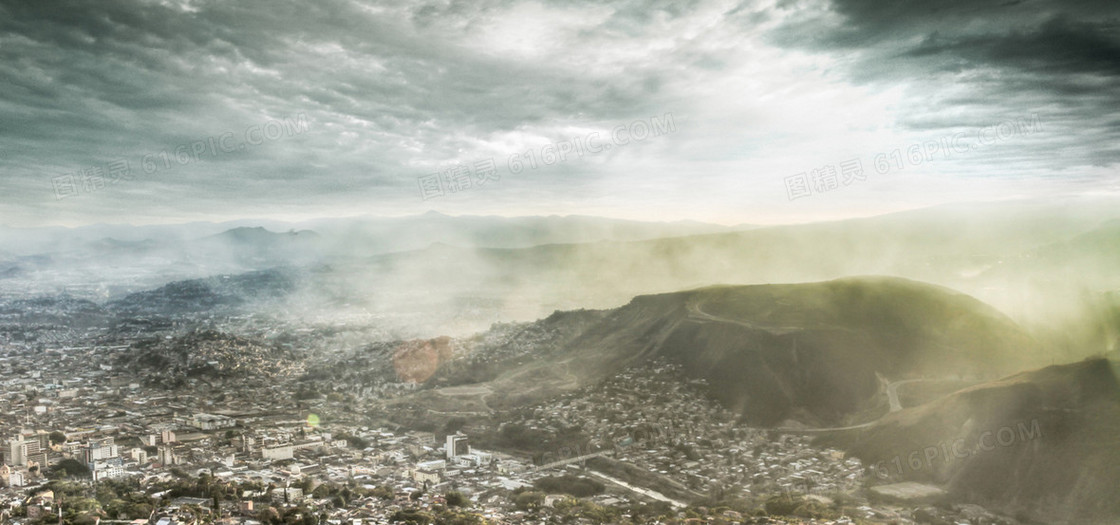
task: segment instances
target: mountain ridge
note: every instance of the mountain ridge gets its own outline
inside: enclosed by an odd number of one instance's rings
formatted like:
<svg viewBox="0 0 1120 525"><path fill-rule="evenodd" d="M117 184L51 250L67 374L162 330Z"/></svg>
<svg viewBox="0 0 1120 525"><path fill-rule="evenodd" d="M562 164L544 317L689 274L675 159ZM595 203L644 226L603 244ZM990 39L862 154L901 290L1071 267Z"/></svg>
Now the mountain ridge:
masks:
<svg viewBox="0 0 1120 525"><path fill-rule="evenodd" d="M1038 358L1032 341L1012 320L971 297L943 288L898 278L864 277L801 284L724 286L636 297L624 306L610 310L549 354L510 368L485 384L498 395L489 397L492 408L512 407L591 383L651 356L665 357L683 365L687 374L712 382L710 394L751 422L770 427L791 418L806 424L825 426L846 422L855 415L882 405L880 374L895 380L927 374L994 377ZM799 318L766 306L776 299L788 302L790 311L802 310L810 313Z"/></svg>

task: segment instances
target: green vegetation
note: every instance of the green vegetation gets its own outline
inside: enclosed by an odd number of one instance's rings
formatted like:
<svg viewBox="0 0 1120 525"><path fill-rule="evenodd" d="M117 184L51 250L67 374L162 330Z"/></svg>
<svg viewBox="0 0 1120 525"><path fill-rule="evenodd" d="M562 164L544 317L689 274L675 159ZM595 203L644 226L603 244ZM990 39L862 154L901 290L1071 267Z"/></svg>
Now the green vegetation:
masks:
<svg viewBox="0 0 1120 525"><path fill-rule="evenodd" d="M439 506L435 506L430 512L418 509L403 509L396 512L390 517L390 521L417 525L481 525L487 522L481 516L477 514L460 510L454 510Z"/></svg>
<svg viewBox="0 0 1120 525"><path fill-rule="evenodd" d="M369 446L369 442L362 437L353 435L346 433L339 433L333 437L337 439L343 439L348 443L349 447L360 450L367 448Z"/></svg>
<svg viewBox="0 0 1120 525"><path fill-rule="evenodd" d="M316 387L303 384L301 384L294 394L294 399L299 400L303 400L316 399L322 396Z"/></svg>
<svg viewBox="0 0 1120 525"><path fill-rule="evenodd" d="M276 487L258 482L230 483L204 474L196 478L178 478L149 485L142 490L138 478L102 480L93 485L71 480L51 480L43 488L54 491L56 500L61 502L64 524L91 522L94 517L117 520L147 519L155 508L168 505L173 500L180 497L202 498L210 500L210 508L217 508L224 502L241 500L240 495L246 492L263 494L249 499L258 503L257 519L267 525L317 525L325 519L324 509L315 509L302 505L279 507L273 506L269 492ZM329 499L333 508L342 508L358 498L376 497L386 500L392 499L395 493L390 487L382 486L370 489L355 485L346 485L328 482L320 484L311 490L311 480L305 480L303 484L294 485L317 499ZM441 524L465 524L480 523L465 512L439 512L430 523ZM57 518L53 515L34 525L50 525L56 523ZM194 508L201 519L208 511L202 508ZM162 499L152 500L150 493L163 493ZM466 506L466 500L460 495L462 505Z"/></svg>
<svg viewBox="0 0 1120 525"><path fill-rule="evenodd" d="M571 518L583 520L589 520L593 523L613 523L617 522L621 515L621 510L613 507L609 507L573 498L566 498L555 503L554 508L555 512L560 515L562 521L571 521Z"/></svg>
<svg viewBox="0 0 1120 525"><path fill-rule="evenodd" d="M70 458L66 458L50 469L49 474L53 477L61 478L65 477L84 478L90 477L91 473L87 465L77 460Z"/></svg>
<svg viewBox="0 0 1120 525"><path fill-rule="evenodd" d="M446 504L450 507L464 507L469 505L469 502L463 494L456 491L445 493L445 498Z"/></svg>
<svg viewBox="0 0 1120 525"><path fill-rule="evenodd" d="M766 500L763 507L767 514L774 516L794 516L806 518L831 519L839 518L840 514L835 509L831 509L819 502L809 500L802 496L786 494L771 497Z"/></svg>
<svg viewBox="0 0 1120 525"><path fill-rule="evenodd" d="M534 487L548 494L555 494L559 493L566 494L579 498L592 496L603 493L605 488L603 484L595 480L568 475L561 476L551 476L542 478L534 482Z"/></svg>
<svg viewBox="0 0 1120 525"><path fill-rule="evenodd" d="M533 511L542 508L545 496L544 492L530 491L524 491L515 494L513 501L515 505L519 510L528 511Z"/></svg>
<svg viewBox="0 0 1120 525"><path fill-rule="evenodd" d="M899 278L861 277L814 283L710 287L697 290L635 297L630 303L588 321L577 336L549 352L528 360L501 361L501 373L484 383L490 408L528 406L571 389L575 384L592 384L642 360L659 357L681 364L687 377L707 380L707 393L754 426L776 425L790 418L817 427L842 426L874 419L887 411L880 376L895 381L911 378L992 378L1039 362L1039 346L1021 327L987 304L947 288ZM556 451L558 444L581 444L578 434L566 438L507 424L485 444L504 449L525 452ZM408 398L422 408L450 412L445 396L431 396L427 391ZM543 330L557 322L546 319L533 324ZM437 384L455 383L450 371Z"/></svg>
<svg viewBox="0 0 1120 525"><path fill-rule="evenodd" d="M562 459L548 454L570 453L574 457L577 451L586 450L588 439L580 427L576 426L561 428L554 432L549 432L533 429L518 423L509 423L501 426L500 431L488 435L476 434L471 438L481 446L507 450L519 451L533 455L535 463L540 463Z"/></svg>
<svg viewBox="0 0 1120 525"><path fill-rule="evenodd" d="M92 522L95 516L111 519L126 519L147 518L153 510L151 499L141 491L137 480L105 480L98 483L95 489L82 483L63 480L55 480L47 483L44 488L54 492L56 501L60 502L64 523L79 523ZM54 515L41 518L44 524L58 522Z"/></svg>

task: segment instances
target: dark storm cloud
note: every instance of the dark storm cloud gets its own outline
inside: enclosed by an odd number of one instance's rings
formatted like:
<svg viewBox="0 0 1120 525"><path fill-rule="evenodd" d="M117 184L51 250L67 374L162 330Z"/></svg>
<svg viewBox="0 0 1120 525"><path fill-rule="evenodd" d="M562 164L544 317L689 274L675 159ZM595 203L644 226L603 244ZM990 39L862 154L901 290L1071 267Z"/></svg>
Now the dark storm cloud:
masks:
<svg viewBox="0 0 1120 525"><path fill-rule="evenodd" d="M915 36L937 31L977 31L984 32L1051 18L1056 15L1065 15L1078 20L1117 14L1117 3L1106 0L1063 1L1059 0L944 0L885 2L874 0L836 0L830 3L831 10L843 18L844 24L823 37L820 41L836 45L865 46L888 40L909 40Z"/></svg>
<svg viewBox="0 0 1120 525"><path fill-rule="evenodd" d="M1072 1L1046 0L998 1L942 0L915 2L882 2L870 0L834 0L822 3L789 1L786 6L793 14L769 34L771 40L782 46L843 56L845 65L837 69L855 82L885 89L905 88L907 111L899 113L898 124L912 130L958 129L1038 114L1049 125L1050 140L1031 145L1041 164L1064 170L1080 165L1105 166L1120 161L1115 143L1120 137L1111 117L1120 103L1116 82L1120 72L1120 3L1102 0Z"/></svg>
<svg viewBox="0 0 1120 525"><path fill-rule="evenodd" d="M190 193L200 207L236 199L262 200L251 194L206 191L231 186L226 179L262 170L300 181L290 199L335 194L361 186L382 190L390 186L411 199L418 169L412 161L449 161L479 138L524 126L571 119L618 121L637 115L657 114L660 72L640 64L626 72L558 67L551 56L536 58L470 47L484 33L479 23L501 18L508 4L457 2L438 8L426 5L368 4L342 0L307 2L262 0L241 2L110 0L95 2L47 0L0 5L0 155L6 164L0 178L10 188L8 205L51 198L49 177L125 157L137 158L188 142L303 113L316 131L282 145L249 150L217 161L189 166L177 177L143 182L155 198ZM255 160L275 156L276 164L266 169ZM98 197L114 200L112 191Z"/></svg>
<svg viewBox="0 0 1120 525"><path fill-rule="evenodd" d="M964 62L957 64L947 64L947 68L959 69L971 64L987 64L1014 67L1025 70L1051 74L1096 73L1112 76L1120 75L1120 21L1104 22L1076 22L1060 15L1030 30L998 34L971 35L958 38L947 38L935 33L914 48L905 53L904 57L925 57L952 56Z"/></svg>
<svg viewBox="0 0 1120 525"><path fill-rule="evenodd" d="M883 2L867 0L835 0L818 9L809 8L810 3L797 3L798 13L771 33L771 39L786 46L831 50L845 49L889 52L897 58L958 58L973 64L983 63L1048 71L1093 71L1115 74L1120 60L1120 4L1108 1L1090 1L1070 2L1033 0L984 2L945 0L926 2ZM961 62L947 66L969 67Z"/></svg>
<svg viewBox="0 0 1120 525"><path fill-rule="evenodd" d="M17 216L24 223L151 219L175 210L184 215L266 215L274 208L412 213L429 206L418 199L417 178L450 164L497 158L627 123L673 112L681 129L668 141L612 150L596 158L535 171L532 177L508 178L494 191L447 199L466 213L601 199L602 206L649 210L643 199L705 198L705 191L725 196L731 207L747 173L773 174L799 168L805 151L860 148L858 142L892 124L918 131L988 125L1046 108L1043 119L1054 138L1014 156L1037 155L1103 165L1114 155L1115 123L1105 117L1116 104L1115 21L1106 3L890 3L814 0L746 1L739 5L723 0L386 0L200 0L0 1L0 186L0 223ZM307 119L309 131L147 175L139 173L141 157L298 115ZM127 157L139 179L78 199L55 200L51 178ZM901 103L881 93L901 88L911 95ZM1090 145L1092 152L1061 156L1076 144Z"/></svg>

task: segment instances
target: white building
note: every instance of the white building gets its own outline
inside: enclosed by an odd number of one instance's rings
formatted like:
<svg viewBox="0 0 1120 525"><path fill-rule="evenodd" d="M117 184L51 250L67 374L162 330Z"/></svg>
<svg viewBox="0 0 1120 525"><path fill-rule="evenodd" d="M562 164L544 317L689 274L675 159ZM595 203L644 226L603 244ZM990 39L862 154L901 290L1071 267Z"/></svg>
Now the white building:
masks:
<svg viewBox="0 0 1120 525"><path fill-rule="evenodd" d="M178 463L178 458L174 453L173 448L169 445L164 445L159 447L158 452L158 459L159 463L166 466L169 465L174 465Z"/></svg>
<svg viewBox="0 0 1120 525"><path fill-rule="evenodd" d="M113 438L104 438L100 439L91 439L85 448L85 458L87 463L95 463L95 462L119 457L119 453L118 446L114 443Z"/></svg>
<svg viewBox="0 0 1120 525"><path fill-rule="evenodd" d="M43 433L25 435L24 433L20 433L9 439L7 450L7 462L14 466L26 466L31 462L42 464L46 463L46 455L49 445L47 434Z"/></svg>
<svg viewBox="0 0 1120 525"><path fill-rule="evenodd" d="M416 465L418 469L423 470L434 471L445 470L447 467L447 460L433 460L431 461L420 462Z"/></svg>
<svg viewBox="0 0 1120 525"><path fill-rule="evenodd" d="M440 483L440 473L433 471L420 469L412 470L411 476L414 482L419 483L427 483L430 485L434 485Z"/></svg>
<svg viewBox="0 0 1120 525"><path fill-rule="evenodd" d="M146 463L147 459L147 453L143 448L136 447L129 450L129 458L133 460L140 464Z"/></svg>
<svg viewBox="0 0 1120 525"><path fill-rule="evenodd" d="M264 447L261 450L262 458L274 460L278 460L293 459L295 446L291 444L286 444L284 445L279 445Z"/></svg>
<svg viewBox="0 0 1120 525"><path fill-rule="evenodd" d="M125 476L125 471L119 461L115 461L111 462L95 462L94 467L91 471L94 481L106 479L120 478Z"/></svg>
<svg viewBox="0 0 1120 525"><path fill-rule="evenodd" d="M25 441L23 439L22 435L18 435L8 440L8 449L7 462L12 465L19 466L26 465L27 450Z"/></svg>
<svg viewBox="0 0 1120 525"><path fill-rule="evenodd" d="M191 421L191 425L202 430L208 431L236 427L236 420L232 418L224 416L204 413L200 413L192 416Z"/></svg>
<svg viewBox="0 0 1120 525"><path fill-rule="evenodd" d="M22 470L16 470L11 472L8 483L10 487L22 487L26 485L26 481L24 473Z"/></svg>
<svg viewBox="0 0 1120 525"><path fill-rule="evenodd" d="M467 436L457 432L456 434L447 436L445 446L446 456L448 460L453 460L456 456L465 455L470 453L470 449Z"/></svg>
<svg viewBox="0 0 1120 525"><path fill-rule="evenodd" d="M21 469L11 467L5 464L0 464L0 479L6 483L11 487L21 487L25 485L25 478L24 471Z"/></svg>

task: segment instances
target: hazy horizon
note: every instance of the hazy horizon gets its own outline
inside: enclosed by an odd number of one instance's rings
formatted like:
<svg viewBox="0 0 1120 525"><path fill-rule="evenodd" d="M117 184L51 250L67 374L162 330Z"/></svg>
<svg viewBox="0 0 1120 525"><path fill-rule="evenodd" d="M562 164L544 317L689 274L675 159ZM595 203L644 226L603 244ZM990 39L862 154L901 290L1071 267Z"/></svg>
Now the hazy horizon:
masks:
<svg viewBox="0 0 1120 525"><path fill-rule="evenodd" d="M704 220L695 215L684 214L667 218L661 211L648 215L565 213L521 213L514 211L499 213L448 212L435 209L423 209L401 214L358 213L343 215L266 215L213 217L190 220L174 217L149 222L99 221L68 224L39 223L34 225L17 225L0 222L0 228L19 230L42 228L80 229L87 227L135 227L182 226L194 224L225 225L232 227L275 224L301 226L326 221L401 219L437 215L450 218L494 218L509 219L532 218L590 218L656 224L695 223L732 228L774 227L803 225L880 217L904 213L953 208L979 210L985 207L999 208L1012 206L1035 207L1056 207L1058 199L1052 196L1046 199L1033 197L1012 197L987 201L966 200L871 211L840 213L824 216L811 215L767 218L756 215L743 215L749 220L733 221ZM1060 198L1071 206L1082 204L1120 203L1120 193L1114 195L1097 194L1069 195Z"/></svg>

